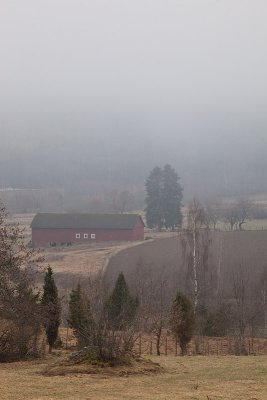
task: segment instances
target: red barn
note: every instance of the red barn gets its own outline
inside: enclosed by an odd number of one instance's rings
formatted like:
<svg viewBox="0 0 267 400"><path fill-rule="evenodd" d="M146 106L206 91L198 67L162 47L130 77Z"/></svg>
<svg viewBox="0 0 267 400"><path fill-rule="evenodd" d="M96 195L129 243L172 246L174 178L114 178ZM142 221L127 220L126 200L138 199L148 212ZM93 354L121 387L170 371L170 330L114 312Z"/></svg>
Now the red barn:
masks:
<svg viewBox="0 0 267 400"><path fill-rule="evenodd" d="M131 214L94 214L72 213L38 213L34 218L31 225L32 231L32 244L39 247L55 245L78 243L84 243L100 241L135 241L144 239L144 223L142 219L139 215Z"/></svg>

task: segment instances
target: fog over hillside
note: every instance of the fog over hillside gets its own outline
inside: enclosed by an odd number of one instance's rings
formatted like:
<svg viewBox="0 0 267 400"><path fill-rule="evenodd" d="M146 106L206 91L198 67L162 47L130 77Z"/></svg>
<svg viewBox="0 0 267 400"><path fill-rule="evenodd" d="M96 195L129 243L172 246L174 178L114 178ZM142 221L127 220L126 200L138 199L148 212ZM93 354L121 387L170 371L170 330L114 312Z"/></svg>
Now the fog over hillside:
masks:
<svg viewBox="0 0 267 400"><path fill-rule="evenodd" d="M67 187L70 191L81 186L85 192L107 190L134 185L141 187L149 171L157 164L171 163L178 171L187 196L243 195L267 192L267 109L267 61L266 36L267 1L261 0L181 0L177 1L153 0L118 1L96 0L89 1L81 0L2 0L0 8L0 40L1 52L0 75L0 187L41 188L56 188Z"/></svg>

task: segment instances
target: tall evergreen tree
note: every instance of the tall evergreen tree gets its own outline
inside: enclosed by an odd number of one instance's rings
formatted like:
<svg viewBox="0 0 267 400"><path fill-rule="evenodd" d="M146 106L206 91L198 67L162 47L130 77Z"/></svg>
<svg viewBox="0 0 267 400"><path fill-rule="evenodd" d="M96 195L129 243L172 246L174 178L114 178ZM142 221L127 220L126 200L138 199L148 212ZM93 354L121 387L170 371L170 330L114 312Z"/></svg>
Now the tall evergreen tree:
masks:
<svg viewBox="0 0 267 400"><path fill-rule="evenodd" d="M68 322L70 327L74 329L74 333L77 338L79 347L83 347L92 339L92 335L94 323L92 315L89 301L84 294L81 289L80 283L76 288L72 290L71 295L70 293Z"/></svg>
<svg viewBox="0 0 267 400"><path fill-rule="evenodd" d="M111 328L115 330L122 330L129 327L132 323L134 319L137 310L138 304L138 299L131 296L124 276L122 272L118 276L115 286L111 295L107 302L106 306L107 316L108 323Z"/></svg>
<svg viewBox="0 0 267 400"><path fill-rule="evenodd" d="M163 186L162 203L164 219L165 227L174 229L174 228L182 223L181 203L183 195L182 194L183 190L179 182L179 177L176 171L169 164L165 164L163 171Z"/></svg>
<svg viewBox="0 0 267 400"><path fill-rule="evenodd" d="M42 301L42 305L44 314L44 325L49 346L49 353L51 353L53 346L57 339L58 335L58 331L60 323L60 316L61 310L60 303L58 295L58 291L54 280L52 268L49 266L45 275L44 281Z"/></svg>
<svg viewBox="0 0 267 400"><path fill-rule="evenodd" d="M163 179L163 175L161 167L156 166L151 172L145 183L146 191L147 195L146 198L146 202L147 206L145 210L146 214L146 221L149 228L155 228L161 229L163 225L163 214L162 201Z"/></svg>
<svg viewBox="0 0 267 400"><path fill-rule="evenodd" d="M163 169L157 166L152 170L145 183L146 191L147 195L146 200L147 205L145 210L146 214L146 220L148 228L157 228L160 230L162 227L174 229L175 226L181 225L182 221L181 205L183 190L179 182L179 177L176 171L168 164L166 164Z"/></svg>
<svg viewBox="0 0 267 400"><path fill-rule="evenodd" d="M192 303L190 301L185 295L180 292L178 292L172 306L171 313L171 327L174 334L178 340L181 348L181 354L184 355L187 353L187 346L191 339L193 335L194 321L194 315Z"/></svg>

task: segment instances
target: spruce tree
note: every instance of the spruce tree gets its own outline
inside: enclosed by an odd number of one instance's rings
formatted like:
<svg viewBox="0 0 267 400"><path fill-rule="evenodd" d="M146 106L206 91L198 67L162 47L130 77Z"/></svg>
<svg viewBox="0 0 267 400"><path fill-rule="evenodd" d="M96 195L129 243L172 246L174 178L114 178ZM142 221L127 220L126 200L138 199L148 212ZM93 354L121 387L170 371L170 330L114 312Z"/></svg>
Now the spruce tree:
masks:
<svg viewBox="0 0 267 400"><path fill-rule="evenodd" d="M44 325L48 343L49 345L49 353L51 353L52 348L58 337L58 331L60 323L60 316L61 310L60 303L58 295L58 291L54 280L52 268L49 266L45 275L44 281L42 301L42 305L44 314Z"/></svg>
<svg viewBox="0 0 267 400"><path fill-rule="evenodd" d="M76 288L72 290L71 295L70 293L68 322L70 327L74 329L74 333L77 338L79 347L83 347L88 344L89 341L91 341L94 324L89 301L84 294L81 289L80 283Z"/></svg>
<svg viewBox="0 0 267 400"><path fill-rule="evenodd" d="M181 203L183 197L182 192L183 190L179 182L179 177L176 171L169 164L165 164L163 171L163 183L162 198L162 202L164 221L165 227L174 230L175 226L179 226L182 222Z"/></svg>
<svg viewBox="0 0 267 400"><path fill-rule="evenodd" d="M187 353L187 346L191 339L193 335L194 321L194 316L193 307L191 302L185 295L180 292L178 292L172 306L171 313L171 327L173 332L175 336L178 340L181 350L181 354L184 355Z"/></svg>
<svg viewBox="0 0 267 400"><path fill-rule="evenodd" d="M152 170L145 183L146 193L147 193L146 200L146 210L145 208L147 226L150 228L158 228L160 231L163 227L173 229L177 226L181 225L182 221L181 205L183 190L179 182L179 177L175 170L168 164L166 164L163 169L157 166Z"/></svg>
<svg viewBox="0 0 267 400"><path fill-rule="evenodd" d="M146 198L146 202L147 206L145 210L146 214L146 218L147 226L150 228L158 227L156 228L161 229L163 221L162 198L163 178L162 169L156 166L151 172L145 183L146 191L147 195Z"/></svg>
<svg viewBox="0 0 267 400"><path fill-rule="evenodd" d="M130 327L134 320L138 305L138 299L131 296L124 276L122 272L118 276L112 293L106 304L107 317L108 323L111 328L115 330L123 330Z"/></svg>

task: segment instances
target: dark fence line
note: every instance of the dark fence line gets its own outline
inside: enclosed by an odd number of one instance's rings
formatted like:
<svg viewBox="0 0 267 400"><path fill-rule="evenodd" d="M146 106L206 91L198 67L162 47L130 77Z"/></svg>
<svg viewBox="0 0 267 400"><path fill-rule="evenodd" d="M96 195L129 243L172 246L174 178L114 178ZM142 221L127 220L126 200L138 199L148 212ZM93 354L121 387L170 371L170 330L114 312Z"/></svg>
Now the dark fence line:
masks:
<svg viewBox="0 0 267 400"><path fill-rule="evenodd" d="M215 337L199 336L192 339L188 346L188 355L196 355L196 347L198 347L198 354L208 356L216 355L214 356L232 355L240 353L240 341L238 337L233 335L234 336L222 337ZM134 350L137 355L157 355L157 339L153 334L140 333L135 336ZM267 338L252 338L246 337L243 342L242 350L245 354L252 355L267 355ZM165 333L161 336L160 343L160 354L167 356L175 356L180 355L180 347L176 339L170 334ZM70 348L76 346L76 339L71 328L60 328L60 337L65 348Z"/></svg>
<svg viewBox="0 0 267 400"><path fill-rule="evenodd" d="M221 337L223 338L206 337L200 336L192 339L188 346L188 355L192 355L199 354L207 356L212 355L228 355L239 354L241 351L246 354L251 355L267 355L267 339L251 338L245 338L242 344L242 349L238 338L234 337ZM136 337L135 344L135 351L140 355L157 355L157 351L156 338L150 335L144 334L140 334ZM168 334L161 337L160 344L160 355L179 355L181 350L177 340ZM196 354L196 348L198 348L198 352Z"/></svg>

